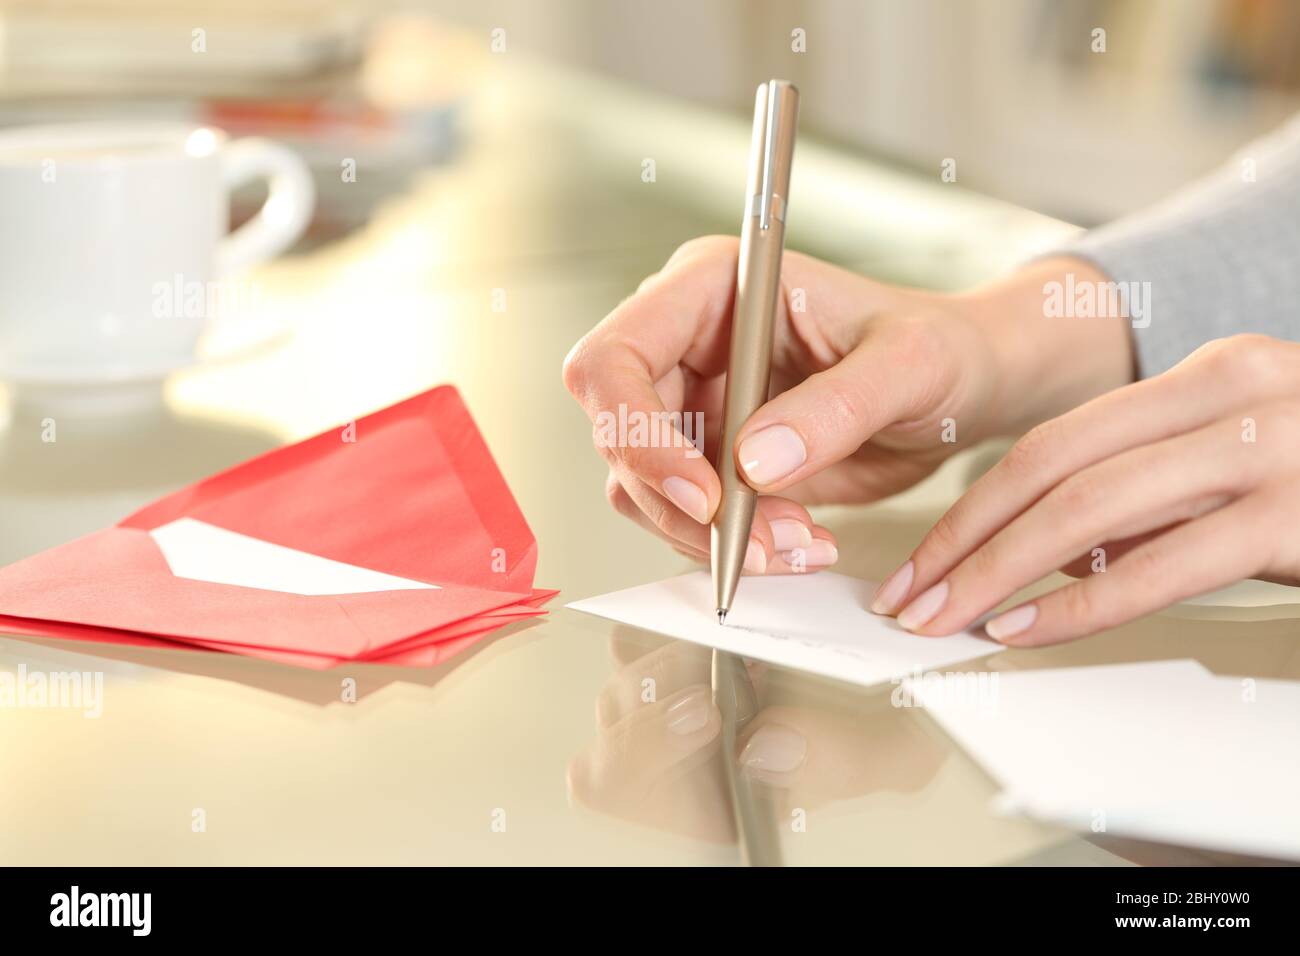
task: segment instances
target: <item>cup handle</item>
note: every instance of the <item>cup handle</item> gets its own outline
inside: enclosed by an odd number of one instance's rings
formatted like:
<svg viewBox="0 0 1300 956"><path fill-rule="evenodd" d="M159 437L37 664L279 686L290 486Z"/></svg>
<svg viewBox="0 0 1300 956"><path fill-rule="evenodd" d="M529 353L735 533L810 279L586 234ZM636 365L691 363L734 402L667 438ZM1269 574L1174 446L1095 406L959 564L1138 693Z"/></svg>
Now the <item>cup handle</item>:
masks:
<svg viewBox="0 0 1300 956"><path fill-rule="evenodd" d="M315 203L314 183L305 162L294 152L269 140L258 138L244 138L229 143L221 151L222 177L228 193L240 185L256 178L266 178L269 184L268 197L256 215L220 241L215 255L215 271L218 277L225 278L243 271L284 251L299 238L309 224Z"/></svg>

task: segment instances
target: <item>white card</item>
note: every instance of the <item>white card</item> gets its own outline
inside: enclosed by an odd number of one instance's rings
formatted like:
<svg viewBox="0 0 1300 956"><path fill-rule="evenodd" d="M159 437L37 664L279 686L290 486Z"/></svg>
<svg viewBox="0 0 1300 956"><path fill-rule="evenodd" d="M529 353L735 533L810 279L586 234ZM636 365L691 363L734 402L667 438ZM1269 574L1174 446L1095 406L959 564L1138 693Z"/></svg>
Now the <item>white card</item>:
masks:
<svg viewBox="0 0 1300 956"><path fill-rule="evenodd" d="M900 629L892 618L877 616L867 610L876 585L866 581L829 572L804 575L744 576L725 626L718 623L710 573L701 571L570 603L568 607L633 626L775 664L867 686L976 659L1003 649L986 638L965 634L939 638L916 636Z"/></svg>
<svg viewBox="0 0 1300 956"><path fill-rule="evenodd" d="M1215 676L1193 660L998 673L997 688L982 699L951 693L938 684L911 680L907 686L950 735L1005 788L1000 805L1087 832L1099 831L1168 843L1279 858L1300 859L1300 827L1296 823L1300 797L1300 682Z"/></svg>
<svg viewBox="0 0 1300 956"><path fill-rule="evenodd" d="M406 579L267 542L187 517L149 530L175 576L209 582L305 595L322 595L416 589L438 589L437 585Z"/></svg>

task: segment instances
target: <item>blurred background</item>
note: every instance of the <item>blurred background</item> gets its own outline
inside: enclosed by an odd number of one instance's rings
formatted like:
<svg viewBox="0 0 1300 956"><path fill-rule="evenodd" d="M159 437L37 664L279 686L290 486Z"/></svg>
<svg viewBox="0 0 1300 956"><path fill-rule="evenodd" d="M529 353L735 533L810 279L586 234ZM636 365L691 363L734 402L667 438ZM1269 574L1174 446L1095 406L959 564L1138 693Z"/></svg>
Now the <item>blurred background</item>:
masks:
<svg viewBox="0 0 1300 956"><path fill-rule="evenodd" d="M685 101L744 115L758 79L780 74L804 91L803 127L849 148L936 175L943 158L957 158L960 183L1082 225L1098 223L1168 192L1300 106L1300 6L1283 0L664 0L651 4L630 0L430 0L396 3L371 0L169 0L5 0L0 5L0 124L118 112L201 116L241 131L256 130L287 137L323 163L332 140L365 136L367 161L396 175L401 166L444 153L455 121L443 113L480 92L494 28L505 31L496 52L540 59ZM321 208L322 228L351 222L362 188ZM191 51L190 34L205 29L206 52ZM388 185L366 177L375 192Z"/></svg>

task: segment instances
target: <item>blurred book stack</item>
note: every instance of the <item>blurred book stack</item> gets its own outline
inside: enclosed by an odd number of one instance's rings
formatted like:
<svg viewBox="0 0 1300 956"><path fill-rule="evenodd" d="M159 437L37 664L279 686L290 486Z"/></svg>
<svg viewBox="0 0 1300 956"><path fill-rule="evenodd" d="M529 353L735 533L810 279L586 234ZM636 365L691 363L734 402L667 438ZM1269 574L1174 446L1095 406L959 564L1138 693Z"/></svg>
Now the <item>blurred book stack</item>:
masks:
<svg viewBox="0 0 1300 956"><path fill-rule="evenodd" d="M0 4L0 126L87 120L150 119L211 123L237 136L270 136L296 149L311 165L319 194L318 213L309 236L319 241L361 225L383 197L402 191L418 169L449 160L456 152L457 120L480 49L453 30L425 18L381 19L351 0L225 0L220 5L192 0L109 0L10 0ZM236 197L233 219L260 203L259 197Z"/></svg>
<svg viewBox="0 0 1300 956"><path fill-rule="evenodd" d="M1208 82L1279 90L1294 94L1300 91L1300 4L1286 0L1236 0L1236 2L1221 2L1218 19L1220 30L1204 59L1203 75Z"/></svg>
<svg viewBox="0 0 1300 956"><path fill-rule="evenodd" d="M1083 74L1113 77L1131 87L1139 80L1192 93L1295 93L1300 92L1300 4L1290 0L1079 0L1065 4L1057 0L1038 0L1029 41L1030 54ZM1092 32L1099 27L1106 31L1100 47Z"/></svg>
<svg viewBox="0 0 1300 956"><path fill-rule="evenodd" d="M966 169L982 188L1080 224L1093 225L1145 206L1222 164L1232 153L1300 111L1300 4L1290 0L1008 0L980 4L982 14L968 20L969 70L975 90L960 147Z"/></svg>

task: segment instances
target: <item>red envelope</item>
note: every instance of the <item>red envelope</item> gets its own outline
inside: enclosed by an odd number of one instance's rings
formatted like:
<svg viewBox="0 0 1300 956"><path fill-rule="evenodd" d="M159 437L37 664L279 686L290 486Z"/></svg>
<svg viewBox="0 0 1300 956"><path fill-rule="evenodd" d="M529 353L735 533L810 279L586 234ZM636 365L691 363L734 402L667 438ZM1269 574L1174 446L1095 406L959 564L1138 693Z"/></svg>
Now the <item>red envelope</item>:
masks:
<svg viewBox="0 0 1300 956"><path fill-rule="evenodd" d="M312 439L273 451L166 497L108 528L0 569L0 631L97 641L217 649L319 668L351 659L431 666L499 626L534 615L555 592L532 589L537 544L455 388L440 387ZM328 587L331 581L366 586L330 593L292 593L279 587L284 580Z"/></svg>

